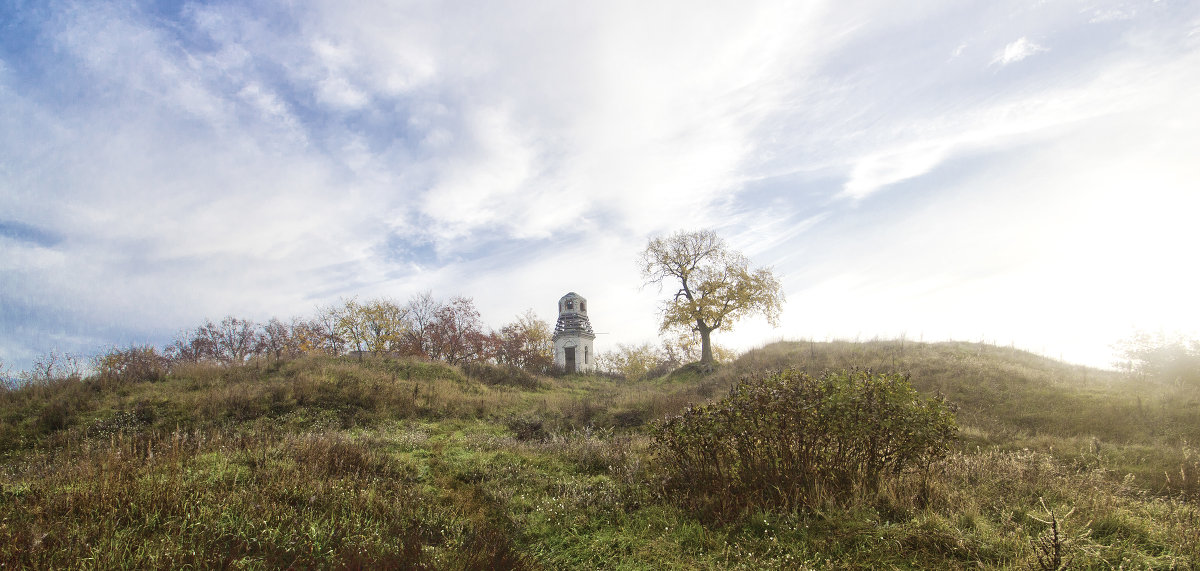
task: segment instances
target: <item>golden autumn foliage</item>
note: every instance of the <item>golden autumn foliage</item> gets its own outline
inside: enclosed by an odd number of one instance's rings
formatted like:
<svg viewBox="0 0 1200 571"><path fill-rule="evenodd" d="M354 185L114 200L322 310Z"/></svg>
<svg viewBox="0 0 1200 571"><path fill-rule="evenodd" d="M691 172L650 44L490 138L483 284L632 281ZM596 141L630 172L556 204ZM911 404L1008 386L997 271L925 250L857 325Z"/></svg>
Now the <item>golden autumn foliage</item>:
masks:
<svg viewBox="0 0 1200 571"><path fill-rule="evenodd" d="M678 233L652 239L643 253L640 265L646 284L678 283L679 288L662 306L661 331L680 329L694 331L701 336L701 363L712 364L713 358L710 336L712 331L729 327L746 316L761 314L774 326L777 322L784 300L783 289L770 268L750 269L748 259L739 252L729 250L721 237L711 230Z"/></svg>

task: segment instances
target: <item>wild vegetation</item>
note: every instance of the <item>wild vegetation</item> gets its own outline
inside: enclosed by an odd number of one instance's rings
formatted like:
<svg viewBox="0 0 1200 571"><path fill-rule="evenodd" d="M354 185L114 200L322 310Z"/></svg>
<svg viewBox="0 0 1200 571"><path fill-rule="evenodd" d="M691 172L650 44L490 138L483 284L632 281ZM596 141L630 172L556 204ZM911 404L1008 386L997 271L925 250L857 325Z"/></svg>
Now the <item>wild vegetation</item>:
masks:
<svg viewBox="0 0 1200 571"><path fill-rule="evenodd" d="M832 502L851 502L875 492L906 471L928 472L948 451L957 431L951 409L940 398L922 399L901 374L872 374L864 370L828 371L817 378L791 369L765 377L745 379L737 383L725 399L688 409L664 422L655 434L667 480L668 493L704 514L737 515L748 507L764 509L819 509Z"/></svg>
<svg viewBox="0 0 1200 571"><path fill-rule="evenodd" d="M0 390L0 565L12 567L356 567L425 569L584 568L1195 568L1200 562L1200 462L1190 444L1200 440L1200 388L1185 379L1087 369L983 343L780 342L748 353L710 373L692 366L636 381L615 375L548 376L493 359L457 363L429 356L303 353L227 361L170 361L145 348L113 351L87 376L60 358L19 387ZM715 452L719 461L701 469L700 448ZM794 476L775 463L787 458L799 469ZM811 450L814 460L794 460L800 450Z"/></svg>

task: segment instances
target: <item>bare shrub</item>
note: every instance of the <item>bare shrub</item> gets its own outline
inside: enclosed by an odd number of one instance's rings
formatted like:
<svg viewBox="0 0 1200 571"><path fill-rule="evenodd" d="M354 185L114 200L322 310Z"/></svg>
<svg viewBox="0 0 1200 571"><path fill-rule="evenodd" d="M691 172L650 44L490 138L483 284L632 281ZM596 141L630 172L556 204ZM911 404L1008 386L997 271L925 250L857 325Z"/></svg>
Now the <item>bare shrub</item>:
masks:
<svg viewBox="0 0 1200 571"><path fill-rule="evenodd" d="M1039 503L1048 516L1045 520L1033 516L1029 517L1049 527L1040 536L1030 541L1036 560L1036 566L1031 565L1032 569L1043 571L1056 571L1072 568L1073 554L1077 543L1086 538L1087 530L1075 537L1070 536L1064 528L1064 520L1072 515L1076 509L1073 508L1060 517L1051 508L1047 507L1043 497Z"/></svg>
<svg viewBox="0 0 1200 571"><path fill-rule="evenodd" d="M638 345L619 344L612 350L606 351L597 355L597 369L618 375L627 380L634 381L658 377L666 374L679 365L677 361L671 360L670 356L659 348L649 343Z"/></svg>
<svg viewBox="0 0 1200 571"><path fill-rule="evenodd" d="M610 429L598 429L584 428L551 435L544 441L543 448L571 461L586 471L594 473L604 473L617 464L624 462L629 449L629 440L627 436L618 436Z"/></svg>
<svg viewBox="0 0 1200 571"><path fill-rule="evenodd" d="M511 418L506 423L507 427L518 441L544 441L549 437L544 427L544 421L539 418L532 419L518 418Z"/></svg>
<svg viewBox="0 0 1200 571"><path fill-rule="evenodd" d="M57 384L63 381L78 381L82 376L82 369L80 358L72 354L52 351L37 358L29 370L21 374L22 379L27 385L49 386Z"/></svg>
<svg viewBox="0 0 1200 571"><path fill-rule="evenodd" d="M107 384L113 382L153 382L163 380L166 376L168 371L166 358L158 353L154 347L148 346L131 346L125 349L114 348L94 361L101 382Z"/></svg>

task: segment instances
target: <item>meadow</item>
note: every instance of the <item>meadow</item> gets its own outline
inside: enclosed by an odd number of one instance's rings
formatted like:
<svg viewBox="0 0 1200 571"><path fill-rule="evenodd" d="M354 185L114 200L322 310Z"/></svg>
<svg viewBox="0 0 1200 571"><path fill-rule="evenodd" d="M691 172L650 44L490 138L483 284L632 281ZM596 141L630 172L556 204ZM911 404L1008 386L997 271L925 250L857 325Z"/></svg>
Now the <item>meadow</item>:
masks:
<svg viewBox="0 0 1200 571"><path fill-rule="evenodd" d="M208 364L176 367L170 374L47 378L0 392L0 567L71 568L154 567L472 569L725 569L802 568L1189 569L1200 565L1200 458L1190 446L1200 440L1200 387L1069 365L1013 349L973 343L917 343L898 341L779 342L747 353L710 373L689 366L657 378L634 381L603 375L540 376L486 364L462 365L383 357L303 357L236 366ZM901 471L865 493L822 497L788 508L732 497L718 514L681 500L680 477L672 472L659 438L665 420L724 397L739 383L785 369L813 374L852 368L902 372L923 398L941 394L954 413L957 438L927 469Z"/></svg>

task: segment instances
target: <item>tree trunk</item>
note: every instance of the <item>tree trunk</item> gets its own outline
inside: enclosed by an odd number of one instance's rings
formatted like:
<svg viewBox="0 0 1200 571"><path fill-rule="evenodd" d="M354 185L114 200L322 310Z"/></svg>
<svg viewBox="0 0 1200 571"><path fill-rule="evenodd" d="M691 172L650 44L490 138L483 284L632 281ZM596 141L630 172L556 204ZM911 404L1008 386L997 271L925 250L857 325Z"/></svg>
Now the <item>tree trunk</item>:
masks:
<svg viewBox="0 0 1200 571"><path fill-rule="evenodd" d="M701 337L702 353L700 363L710 365L714 363L710 335L713 329L705 326L701 323L698 323L697 329Z"/></svg>

